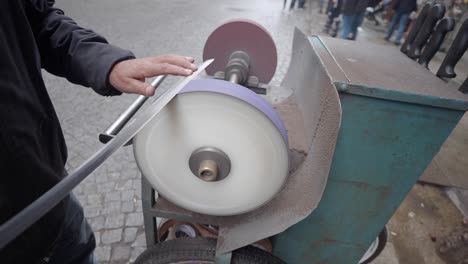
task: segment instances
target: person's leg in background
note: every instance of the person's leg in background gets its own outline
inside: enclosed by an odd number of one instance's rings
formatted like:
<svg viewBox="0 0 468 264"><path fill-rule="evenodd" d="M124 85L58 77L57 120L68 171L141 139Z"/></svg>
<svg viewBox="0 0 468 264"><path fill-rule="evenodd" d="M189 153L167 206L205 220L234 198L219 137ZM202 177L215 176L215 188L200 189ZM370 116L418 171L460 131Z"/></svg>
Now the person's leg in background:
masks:
<svg viewBox="0 0 468 264"><path fill-rule="evenodd" d="M326 0L319 0L319 13L322 14L323 13L324 1Z"/></svg>
<svg viewBox="0 0 468 264"><path fill-rule="evenodd" d="M343 26L341 34L341 38L344 39L348 39L350 34L354 30L352 30L354 18L355 18L355 15L343 15Z"/></svg>
<svg viewBox="0 0 468 264"><path fill-rule="evenodd" d="M333 0L328 0L326 10L326 12L331 12L333 9Z"/></svg>
<svg viewBox="0 0 468 264"><path fill-rule="evenodd" d="M400 18L400 14L396 12L393 15L393 17L390 25L389 30L386 37L385 36L385 40L389 41L393 34L395 29L396 29L396 26L399 22Z"/></svg>
<svg viewBox="0 0 468 264"><path fill-rule="evenodd" d="M389 4L388 5L387 11L386 14L386 21L389 22L391 21L394 14L394 12L393 8L395 0L391 0Z"/></svg>
<svg viewBox="0 0 468 264"><path fill-rule="evenodd" d="M332 0L328 0L327 11L326 9L327 16L327 20L325 24L323 32L329 34L329 32L333 24L334 18L335 20L335 15L334 8Z"/></svg>
<svg viewBox="0 0 468 264"><path fill-rule="evenodd" d="M351 40L355 40L357 37L358 32L358 28L362 25L364 19L365 13L366 12L362 12L355 14L352 27L352 35L350 38Z"/></svg>
<svg viewBox="0 0 468 264"><path fill-rule="evenodd" d="M284 0L283 10L285 11L289 11L291 4L291 0Z"/></svg>
<svg viewBox="0 0 468 264"><path fill-rule="evenodd" d="M299 7L300 9L304 9L305 7L305 0L299 0Z"/></svg>
<svg viewBox="0 0 468 264"><path fill-rule="evenodd" d="M290 10L293 10L295 6L296 2L296 0L291 0Z"/></svg>
<svg viewBox="0 0 468 264"><path fill-rule="evenodd" d="M396 46L401 44L401 39L405 31L406 31L409 20L409 14L401 14L400 22L399 27L395 41Z"/></svg>
<svg viewBox="0 0 468 264"><path fill-rule="evenodd" d="M332 13L330 12L329 11L327 18L327 20L324 26L323 33L324 33L328 34L332 26L334 18Z"/></svg>

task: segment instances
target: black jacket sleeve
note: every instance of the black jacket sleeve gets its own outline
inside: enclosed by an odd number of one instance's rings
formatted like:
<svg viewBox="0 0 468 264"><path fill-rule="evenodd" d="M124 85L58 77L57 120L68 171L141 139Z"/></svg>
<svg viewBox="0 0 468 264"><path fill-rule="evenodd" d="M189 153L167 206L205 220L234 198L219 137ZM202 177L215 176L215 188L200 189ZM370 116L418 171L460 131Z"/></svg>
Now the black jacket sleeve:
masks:
<svg viewBox="0 0 468 264"><path fill-rule="evenodd" d="M92 87L96 92L102 95L117 95L121 93L112 87L108 81L108 77L113 66L120 61L134 58L134 55L129 51L110 45L103 37L92 31L79 26L70 18L64 15L63 11L54 7L54 0L27 0L26 12L36 40L40 55L42 67L51 73L55 75L67 78L70 82L88 87Z"/></svg>

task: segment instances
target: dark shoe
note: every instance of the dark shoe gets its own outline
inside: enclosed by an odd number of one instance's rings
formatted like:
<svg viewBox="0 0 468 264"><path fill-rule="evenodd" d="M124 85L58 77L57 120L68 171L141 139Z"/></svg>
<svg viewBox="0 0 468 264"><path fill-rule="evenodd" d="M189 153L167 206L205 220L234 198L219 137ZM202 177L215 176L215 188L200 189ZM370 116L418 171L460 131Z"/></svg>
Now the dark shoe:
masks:
<svg viewBox="0 0 468 264"><path fill-rule="evenodd" d="M386 37L383 39L388 42L390 40L388 39L390 38Z"/></svg>
<svg viewBox="0 0 468 264"><path fill-rule="evenodd" d="M393 43L397 46L400 46L402 44L399 42L395 42Z"/></svg>

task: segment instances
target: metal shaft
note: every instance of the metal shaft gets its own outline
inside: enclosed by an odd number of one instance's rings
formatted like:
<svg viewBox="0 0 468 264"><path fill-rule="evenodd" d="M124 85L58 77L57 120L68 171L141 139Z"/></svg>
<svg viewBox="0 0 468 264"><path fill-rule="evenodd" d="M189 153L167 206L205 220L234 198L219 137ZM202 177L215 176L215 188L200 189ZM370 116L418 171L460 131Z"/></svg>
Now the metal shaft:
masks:
<svg viewBox="0 0 468 264"><path fill-rule="evenodd" d="M135 114L141 107L146 101L148 97L141 95L140 95L109 127L105 130L104 134L109 136L113 136L116 135ZM166 75L162 75L155 78L151 84L154 88L157 88L163 81L166 77Z"/></svg>
<svg viewBox="0 0 468 264"><path fill-rule="evenodd" d="M240 80L239 80L240 78L238 74L236 73L232 73L229 77L229 82L237 84L239 84Z"/></svg>
<svg viewBox="0 0 468 264"><path fill-rule="evenodd" d="M203 160L200 164L200 166L198 170L198 177L206 181L214 181L217 179L218 175L218 166L216 162L212 160Z"/></svg>

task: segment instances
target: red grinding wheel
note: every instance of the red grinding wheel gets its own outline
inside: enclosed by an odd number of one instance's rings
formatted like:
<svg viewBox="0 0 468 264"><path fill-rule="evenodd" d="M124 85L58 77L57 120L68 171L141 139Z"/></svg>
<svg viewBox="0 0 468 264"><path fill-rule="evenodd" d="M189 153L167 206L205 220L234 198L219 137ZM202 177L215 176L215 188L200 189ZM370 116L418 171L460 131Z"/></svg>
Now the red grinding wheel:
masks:
<svg viewBox="0 0 468 264"><path fill-rule="evenodd" d="M267 84L272 78L276 70L277 62L277 49L271 36L265 28L253 21L247 20L232 20L215 29L208 38L205 45L203 55L203 60L214 58L216 60L205 70L209 75L213 75L219 71L224 71L230 56L234 51L243 51L249 55L250 59L250 75L258 77L260 82Z"/></svg>

